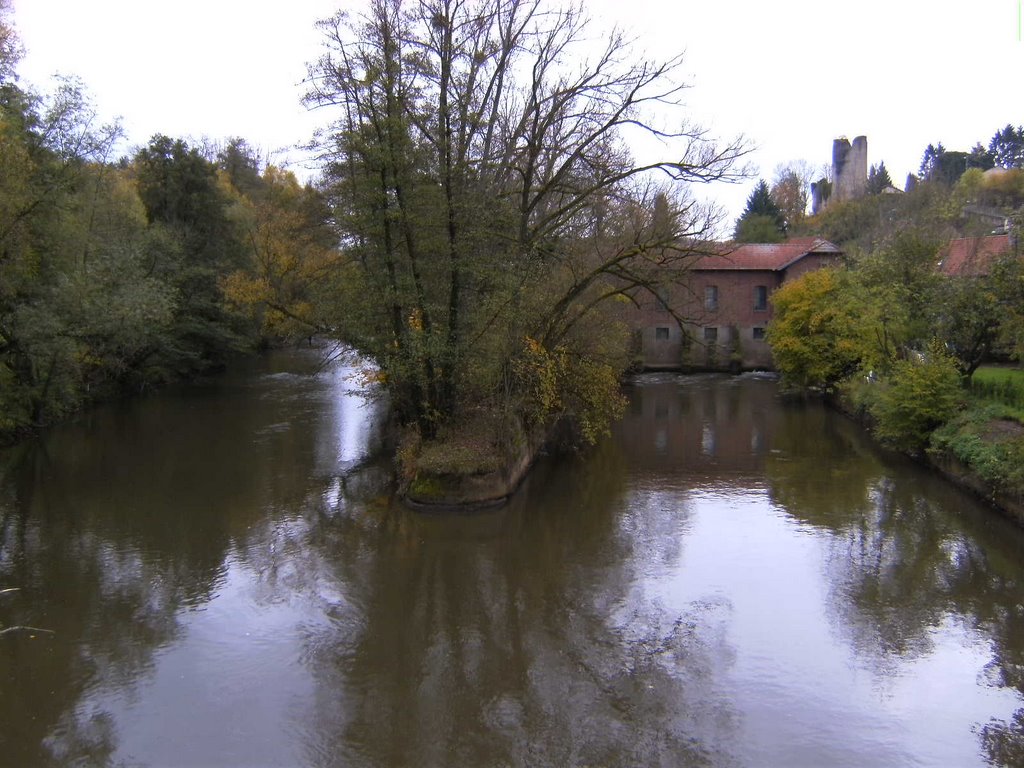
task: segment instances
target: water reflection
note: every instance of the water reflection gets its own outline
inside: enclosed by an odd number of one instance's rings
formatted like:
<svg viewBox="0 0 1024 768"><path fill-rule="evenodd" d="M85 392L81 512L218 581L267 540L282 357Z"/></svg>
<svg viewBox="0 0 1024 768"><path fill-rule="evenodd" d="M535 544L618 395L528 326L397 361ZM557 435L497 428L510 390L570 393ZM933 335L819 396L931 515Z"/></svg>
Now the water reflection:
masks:
<svg viewBox="0 0 1024 768"><path fill-rule="evenodd" d="M679 614L648 603L635 590L634 532L623 532L615 514L625 481L619 449L609 444L590 461L560 463L533 477L509 510L471 518L423 517L392 509L373 524L346 523L348 532L363 540L364 560L334 555L335 581L358 595L356 615L341 608L332 624L311 629L305 641L318 688L306 759L314 765L727 765L721 745L729 743L728 706L715 703L713 670L722 666L724 637L711 609L701 607ZM351 552L350 538L337 546Z"/></svg>
<svg viewBox="0 0 1024 768"><path fill-rule="evenodd" d="M646 377L631 388L631 409L613 438L588 455L544 460L508 508L469 517L413 514L393 502L391 469L374 448L382 441L377 407L351 395L350 370L340 365L315 375L315 353L276 356L232 377L144 401L95 411L83 420L0 457L0 582L21 591L0 598L0 624L53 628L55 635L0 635L0 752L11 765L877 765L1020 764L1024 692L1024 607L1020 601L1024 536L937 478L874 450L851 424L815 405L779 402L774 381L760 377Z"/></svg>
<svg viewBox="0 0 1024 768"><path fill-rule="evenodd" d="M964 728L954 715L978 719L971 724L981 737L984 757L995 765L1018 765L1024 752L1023 709L1008 718L967 706L952 683L959 670L964 686L978 685L977 698L1002 714L1024 694L1024 607L1020 600L1024 540L1019 529L936 476L912 466L900 456L880 457L849 423L813 408L802 420L816 419L821 429L782 429L766 471L775 498L796 518L830 533L825 567L832 624L882 686L896 692L906 666L934 666L931 695L944 688L950 697L939 698L932 718L937 728Z"/></svg>

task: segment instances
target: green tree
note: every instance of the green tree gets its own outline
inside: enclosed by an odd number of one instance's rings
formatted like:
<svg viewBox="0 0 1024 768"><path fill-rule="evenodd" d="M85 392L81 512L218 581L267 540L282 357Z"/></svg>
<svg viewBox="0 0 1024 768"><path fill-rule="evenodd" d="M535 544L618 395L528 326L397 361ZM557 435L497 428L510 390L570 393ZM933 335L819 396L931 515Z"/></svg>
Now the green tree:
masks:
<svg viewBox="0 0 1024 768"><path fill-rule="evenodd" d="M971 149L967 159L968 168L977 168L983 171L993 168L995 164L995 160L992 152L988 150L979 142Z"/></svg>
<svg viewBox="0 0 1024 768"><path fill-rule="evenodd" d="M778 226L777 220L770 215L754 214L738 218L733 238L740 243L776 243L785 241L785 236Z"/></svg>
<svg viewBox="0 0 1024 768"><path fill-rule="evenodd" d="M761 178L748 198L745 209L737 221L735 231L735 239L740 242L777 242L784 239L786 231L786 222L783 213L772 197L771 192L766 181ZM775 230L774 235L766 232L766 221L771 223ZM769 234L770 238L757 240L747 238L764 236Z"/></svg>
<svg viewBox="0 0 1024 768"><path fill-rule="evenodd" d="M335 119L320 148L326 160L324 182L351 266L338 298L348 310L339 319L338 333L380 365L398 415L429 437L479 404L497 402L514 410L521 395L508 371L532 339L548 354L580 364L611 363L601 340L586 332L600 309L656 294L663 283L679 279L693 256L693 244L711 234L712 217L679 189L657 187L648 178L656 172L677 183L734 177L743 144L716 145L692 125L661 136L676 148L673 159L638 165L626 151L625 132L655 130L646 121L649 107L680 107L679 61L630 64L626 39L614 33L597 56L566 67L589 34L580 7L551 10L520 0L489 0L475 4L430 0L408 10L393 0L373 0L363 18L340 14L321 23L328 51L311 69L309 104L331 109Z"/></svg>
<svg viewBox="0 0 1024 768"><path fill-rule="evenodd" d="M862 255L854 264L855 281L864 291L863 301L870 304L875 325L872 334L879 350L878 364L903 355L905 350L923 345L933 336L937 315L940 310L943 280L935 268L939 244L928 232L908 228L898 232L870 253Z"/></svg>
<svg viewBox="0 0 1024 768"><path fill-rule="evenodd" d="M945 352L942 343L934 342L929 346L926 354L897 361L891 373L882 384L882 390L870 409L876 421L876 434L883 440L901 449L916 452L923 450L932 432L954 416L963 400L961 378L955 360Z"/></svg>
<svg viewBox="0 0 1024 768"><path fill-rule="evenodd" d="M232 186L244 195L251 196L259 193L262 186L260 157L244 138L232 137L217 153L216 164L219 169L225 173Z"/></svg>
<svg viewBox="0 0 1024 768"><path fill-rule="evenodd" d="M294 339L327 332L333 323L328 313L333 299L332 289L347 265L347 258L338 252L335 234L329 226L321 195L310 186L302 187L293 174L269 165L262 175L246 185L259 190L259 195L239 200L245 214L238 219L248 250L248 264L225 277L221 283L227 299L236 306L252 314L265 337L271 339Z"/></svg>
<svg viewBox="0 0 1024 768"><path fill-rule="evenodd" d="M945 148L940 141L937 145L929 144L924 151L919 169L918 176L923 179L931 179L940 160L946 152Z"/></svg>
<svg viewBox="0 0 1024 768"><path fill-rule="evenodd" d="M872 195L880 193L886 189L893 186L891 179L883 161L878 166L872 165L869 170L867 181L867 192Z"/></svg>
<svg viewBox="0 0 1024 768"><path fill-rule="evenodd" d="M944 279L940 286L935 332L955 359L963 376L969 377L1004 344L1011 350L1014 345L1005 343L1014 337L1019 318L1024 309L1024 266L1017 255L1009 254L995 261L987 273L975 276L960 276Z"/></svg>
<svg viewBox="0 0 1024 768"><path fill-rule="evenodd" d="M1019 361L1024 360L1024 260L1022 260L1022 247L1019 240L1015 251L1006 258L1001 259L995 264L991 274L994 289L999 300L999 306L1002 313L997 344L1001 351Z"/></svg>
<svg viewBox="0 0 1024 768"><path fill-rule="evenodd" d="M5 171L0 180L0 377L6 383L0 401L2 427L7 430L49 420L75 407L80 397L82 358L85 347L75 335L80 327L71 316L69 303L70 275L87 262L97 194L90 183L94 178L92 170L105 162L120 134L117 126L96 126L96 114L79 82L65 78L48 97L38 97L9 84L0 88L0 153Z"/></svg>
<svg viewBox="0 0 1024 768"><path fill-rule="evenodd" d="M823 269L807 273L798 279L785 284L772 295L774 315L767 334L775 365L787 384L802 389L831 390L836 384L859 368L868 355L863 312L848 299L848 273Z"/></svg>
<svg viewBox="0 0 1024 768"><path fill-rule="evenodd" d="M21 57L21 47L14 27L10 19L11 9L10 0L0 0L0 87L13 81L16 76L16 67Z"/></svg>
<svg viewBox="0 0 1024 768"><path fill-rule="evenodd" d="M1004 168L1024 168L1024 126L1015 127L1008 123L1006 126L994 134L989 143L988 150L995 165Z"/></svg>
<svg viewBox="0 0 1024 768"><path fill-rule="evenodd" d="M919 175L924 180L942 183L948 187L954 184L959 178L971 165L971 154L960 151L948 151L941 142L936 145L929 144L923 154Z"/></svg>
<svg viewBox="0 0 1024 768"><path fill-rule="evenodd" d="M226 352L244 346L246 341L235 319L226 311L220 286L220 279L244 264L242 233L232 217L229 183L221 183L216 166L183 140L157 135L135 155L133 164L139 195L144 205L152 239L152 272L177 293L174 327L175 350L168 349L162 364L170 371L180 373L221 363Z"/></svg>

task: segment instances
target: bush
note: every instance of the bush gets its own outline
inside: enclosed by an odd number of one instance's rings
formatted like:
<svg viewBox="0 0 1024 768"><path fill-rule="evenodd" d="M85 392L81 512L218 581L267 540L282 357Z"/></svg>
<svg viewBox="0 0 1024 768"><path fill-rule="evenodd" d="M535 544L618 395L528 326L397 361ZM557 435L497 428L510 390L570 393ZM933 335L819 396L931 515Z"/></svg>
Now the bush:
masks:
<svg viewBox="0 0 1024 768"><path fill-rule="evenodd" d="M512 370L516 388L521 394L522 402L521 409L528 428L541 427L546 429L566 420L573 425L581 442L593 445L602 435L609 433L611 423L620 418L625 408L625 399L621 392L618 371L611 365L574 353L564 345L550 351L531 338L526 338L521 354L513 361Z"/></svg>
<svg viewBox="0 0 1024 768"><path fill-rule="evenodd" d="M902 450L918 453L926 446L933 431L956 415L964 400L960 375L953 357L947 354L938 343L932 343L927 355L896 361L887 380L882 382L877 399L872 403L871 413L876 423L876 433L881 440Z"/></svg>

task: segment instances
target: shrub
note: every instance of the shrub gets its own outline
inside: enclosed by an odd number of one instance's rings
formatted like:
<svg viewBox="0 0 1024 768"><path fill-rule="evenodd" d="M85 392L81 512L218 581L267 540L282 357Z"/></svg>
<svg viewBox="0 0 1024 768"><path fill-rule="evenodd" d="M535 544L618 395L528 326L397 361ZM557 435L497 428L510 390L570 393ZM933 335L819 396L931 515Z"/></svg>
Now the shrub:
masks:
<svg viewBox="0 0 1024 768"><path fill-rule="evenodd" d="M961 379L954 358L946 353L938 343L932 343L926 356L896 361L888 378L882 384L877 398L870 408L876 423L876 433L881 440L901 450L919 452L927 445L932 432L955 416L963 401Z"/></svg>
<svg viewBox="0 0 1024 768"><path fill-rule="evenodd" d="M574 353L563 345L550 351L534 340L527 337L520 355L513 363L512 371L516 386L522 397L522 412L527 426L548 428L566 419L575 427L582 442L593 445L602 435L609 433L610 424L621 416L625 408L625 399L621 392L617 370L611 365Z"/></svg>
<svg viewBox="0 0 1024 768"><path fill-rule="evenodd" d="M961 413L934 432L931 439L930 451L941 454L951 454L969 468L995 490L1021 494L1024 490L1024 428L1013 418L1011 409L995 403L976 403L973 407Z"/></svg>

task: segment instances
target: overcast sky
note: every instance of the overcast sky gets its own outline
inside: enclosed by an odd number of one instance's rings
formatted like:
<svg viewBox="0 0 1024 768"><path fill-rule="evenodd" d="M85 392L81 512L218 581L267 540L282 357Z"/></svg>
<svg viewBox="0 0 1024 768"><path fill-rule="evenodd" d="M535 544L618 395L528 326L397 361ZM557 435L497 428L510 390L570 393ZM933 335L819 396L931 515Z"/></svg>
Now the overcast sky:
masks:
<svg viewBox="0 0 1024 768"><path fill-rule="evenodd" d="M884 161L897 187L918 167L925 145L941 141L949 149L968 149L1008 123L1024 124L1024 43L1021 39L1021 0L973 0L956 4L921 0L866 0L843 4L820 0L590 0L585 4L600 25L620 24L637 38L637 54L659 59L685 50L692 115L719 136L745 135L758 147L751 157L761 176L770 179L777 164L802 159L817 167L829 162L834 137L867 135L869 164ZM340 7L361 8L360 0L174 0L13 0L13 21L28 53L19 68L22 81L46 91L54 72L80 76L104 117L121 116L131 144L144 144L154 132L183 137L242 137L266 153L306 140L325 116L306 112L299 103L306 62L317 58L321 42L312 24ZM738 186L705 190L737 216L756 179Z"/></svg>

